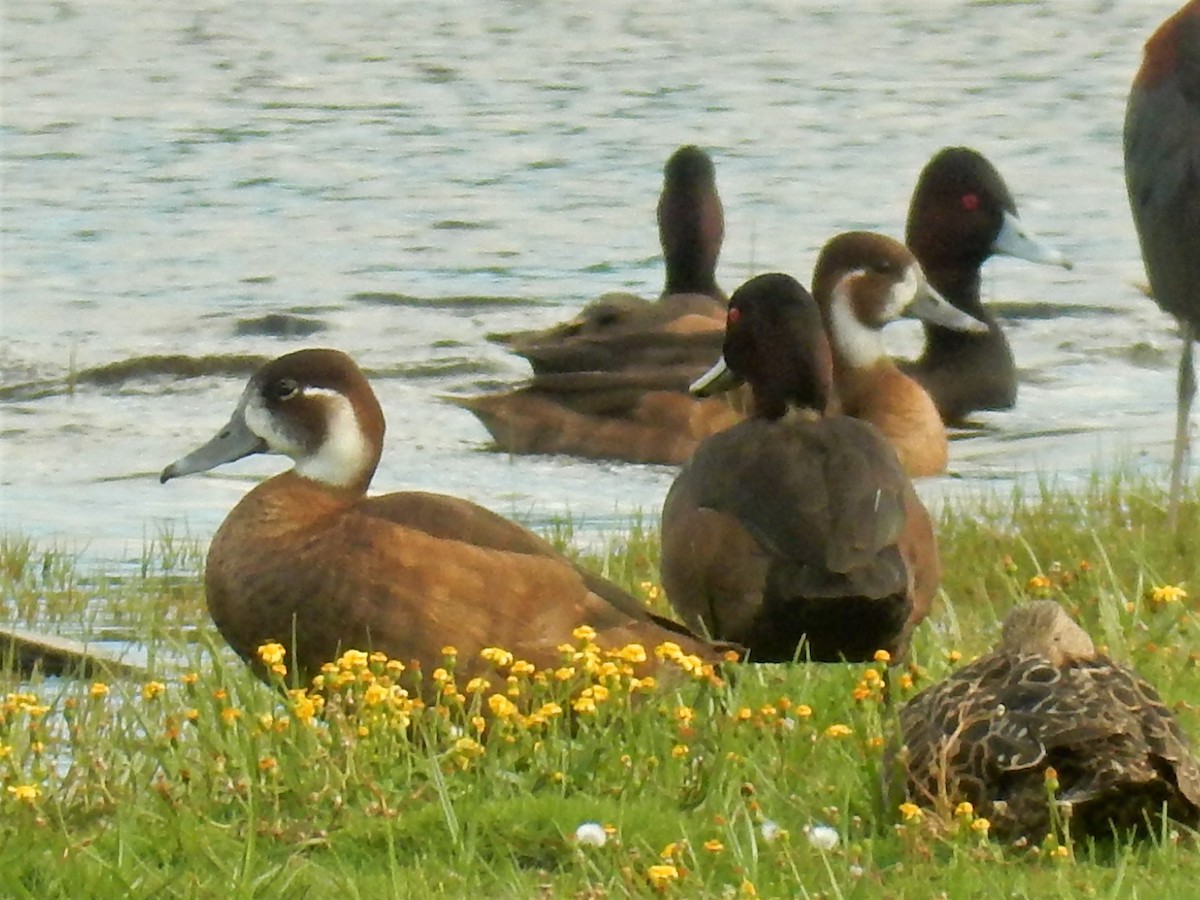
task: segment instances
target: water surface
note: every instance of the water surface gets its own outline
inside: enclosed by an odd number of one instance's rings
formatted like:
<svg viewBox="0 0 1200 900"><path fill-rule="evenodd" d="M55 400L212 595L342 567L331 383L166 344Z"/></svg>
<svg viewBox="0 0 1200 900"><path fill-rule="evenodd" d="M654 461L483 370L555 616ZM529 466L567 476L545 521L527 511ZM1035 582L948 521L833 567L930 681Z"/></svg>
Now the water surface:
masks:
<svg viewBox="0 0 1200 900"><path fill-rule="evenodd" d="M1158 473L1169 459L1178 343L1174 324L1136 289L1142 270L1124 192L1120 140L1125 97L1146 37L1178 2L743 3L731 10L693 2L574 4L532 2L396 4L73 2L6 2L3 9L2 311L0 315L0 526L115 560L134 555L163 527L206 539L249 484L283 464L263 457L160 487L156 473L224 423L255 360L313 344L348 350L372 375L390 424L376 490L415 488L451 492L536 522L567 512L591 527L617 523L637 508L656 514L672 469L487 453L485 429L442 397L498 388L526 375L523 363L485 342L486 333L556 322L605 290L657 294L662 278L653 213L664 160L681 143L698 143L712 152L728 220L719 276L727 291L756 272L784 269L806 281L819 246L833 232L864 227L901 236L910 191L925 160L942 145L969 144L989 155L1007 179L1027 225L1076 260L1071 272L1000 259L986 268L985 293L1001 309L1023 376L1017 409L988 415L952 446L951 474L921 486L928 498L1048 473L1065 479L1130 458ZM914 353L920 333L906 322L888 332L898 353Z"/></svg>

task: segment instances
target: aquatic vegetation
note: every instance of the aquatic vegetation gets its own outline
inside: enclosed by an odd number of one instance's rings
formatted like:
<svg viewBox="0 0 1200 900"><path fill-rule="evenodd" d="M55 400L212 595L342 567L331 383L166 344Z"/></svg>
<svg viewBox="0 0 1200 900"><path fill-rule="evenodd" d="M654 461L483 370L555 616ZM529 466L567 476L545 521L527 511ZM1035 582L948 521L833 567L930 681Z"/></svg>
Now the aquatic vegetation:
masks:
<svg viewBox="0 0 1200 900"><path fill-rule="evenodd" d="M116 621L148 644L151 674L143 681L0 678L0 894L134 895L168 883L176 893L202 893L217 882L235 893L422 896L478 894L580 896L878 896L1110 894L1137 884L1183 892L1200 876L1200 863L1184 836L1168 823L1152 843L1104 848L1050 838L1036 846L1010 846L977 810L961 802L941 815L881 794L885 743L893 725L883 685L900 701L968 662L995 642L999 620L1012 605L1043 595L1062 603L1114 657L1132 662L1159 690L1186 732L1200 737L1197 694L1200 555L1162 532L1163 492L1122 474L1074 495L1054 489L944 509L939 526L947 576L938 602L900 667L885 657L854 665L707 667L670 646L597 649L589 628L578 628L554 668L538 669L499 646L484 650L489 674L463 680L458 649L448 645L436 670L420 673L423 700L406 686L407 664L358 647L345 651L306 686L291 684L286 645L266 643L258 652L277 683L266 688L228 651L207 622L193 554L149 547L147 558L113 576L93 573L66 554L11 537L0 548L0 620L11 623ZM661 609L653 530L641 526L625 550L616 538L585 561ZM667 675L639 678L638 663L651 655L674 660ZM1182 514L1195 522L1200 503L1193 491Z"/></svg>

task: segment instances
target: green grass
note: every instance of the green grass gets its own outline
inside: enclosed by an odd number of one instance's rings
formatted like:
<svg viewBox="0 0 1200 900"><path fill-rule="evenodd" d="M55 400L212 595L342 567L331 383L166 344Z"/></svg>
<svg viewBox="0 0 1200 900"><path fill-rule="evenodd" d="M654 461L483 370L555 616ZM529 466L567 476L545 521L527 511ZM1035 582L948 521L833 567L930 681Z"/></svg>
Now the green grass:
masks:
<svg viewBox="0 0 1200 900"><path fill-rule="evenodd" d="M1076 846L1060 857L1043 848L1008 850L958 823L907 822L880 796L879 771L890 722L873 689L880 665L746 667L718 687L689 679L630 704L615 691L590 714L493 721L481 737L473 717L496 689L468 692L443 715L398 704L369 705L360 681L353 708L331 702L324 717L307 719L301 701L263 687L225 649L204 612L198 544L164 534L149 543L143 557L109 574L80 563L71 553L13 536L0 540L0 622L131 636L150 645L153 683L5 679L0 701L0 896L365 897L581 897L638 896L965 897L1192 897L1200 868L1192 836L1168 827L1159 841L1113 847ZM1165 533L1164 494L1157 485L1120 472L1069 492L1046 483L1035 491L956 505L943 511L938 525L945 574L941 601L917 634L908 671L917 689L991 646L1006 609L1034 595L1058 598L1115 657L1132 662L1163 694L1187 732L1200 736L1196 603L1200 598L1200 496L1189 494L1179 538ZM636 522L583 561L660 607L657 537L652 523ZM569 706L578 677L524 689L525 696ZM592 820L610 829L604 846L579 845L574 830ZM839 842L831 851L812 846L805 828L823 824L838 830ZM1156 602L1154 587L1185 586L1192 599ZM575 536L566 522L550 537L570 551Z"/></svg>

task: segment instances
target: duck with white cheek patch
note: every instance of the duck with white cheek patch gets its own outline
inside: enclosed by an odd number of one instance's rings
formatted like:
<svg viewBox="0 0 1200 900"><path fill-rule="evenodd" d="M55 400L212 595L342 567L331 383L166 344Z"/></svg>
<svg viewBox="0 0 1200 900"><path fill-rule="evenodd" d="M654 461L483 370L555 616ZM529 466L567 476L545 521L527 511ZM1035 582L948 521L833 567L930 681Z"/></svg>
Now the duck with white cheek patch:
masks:
<svg viewBox="0 0 1200 900"><path fill-rule="evenodd" d="M220 633L261 678L267 674L256 653L263 643L279 642L289 650L290 670L304 682L347 649L376 651L430 673L443 662L442 648L451 644L459 650L458 677L469 678L491 668L479 655L485 647L501 647L541 668L559 664L559 648L581 624L595 628L597 645L612 650L637 642L648 650L644 670L655 668L654 647L668 641L709 663L724 660L731 648L701 640L674 621L654 614L618 587L576 565L530 531L466 500L431 493L407 492L368 497L365 493L380 459L385 426L382 411L366 378L349 356L335 350L315 349L292 352L267 364L252 377L229 423L211 441L164 469L161 481L202 471L260 452L291 456L296 466L254 487L223 521L210 546L205 575L207 604Z"/></svg>

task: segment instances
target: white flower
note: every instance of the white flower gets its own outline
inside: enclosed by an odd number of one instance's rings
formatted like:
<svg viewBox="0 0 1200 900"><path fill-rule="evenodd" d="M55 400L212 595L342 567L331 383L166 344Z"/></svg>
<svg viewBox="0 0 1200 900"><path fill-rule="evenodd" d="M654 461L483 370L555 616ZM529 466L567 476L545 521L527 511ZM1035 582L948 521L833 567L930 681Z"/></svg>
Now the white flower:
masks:
<svg viewBox="0 0 1200 900"><path fill-rule="evenodd" d="M584 822L578 826L575 832L575 839L578 844L590 846L604 846L608 836L603 826L596 822Z"/></svg>
<svg viewBox="0 0 1200 900"><path fill-rule="evenodd" d="M863 876L864 870L862 866L854 864L849 866L849 872L852 877L859 878Z"/></svg>
<svg viewBox="0 0 1200 900"><path fill-rule="evenodd" d="M819 850L826 851L831 850L836 847L840 839L837 830L827 825L808 825L803 829L811 845Z"/></svg>
<svg viewBox="0 0 1200 900"><path fill-rule="evenodd" d="M774 821L766 818L760 825L760 833L765 841L770 842L779 837L782 830L778 824Z"/></svg>

